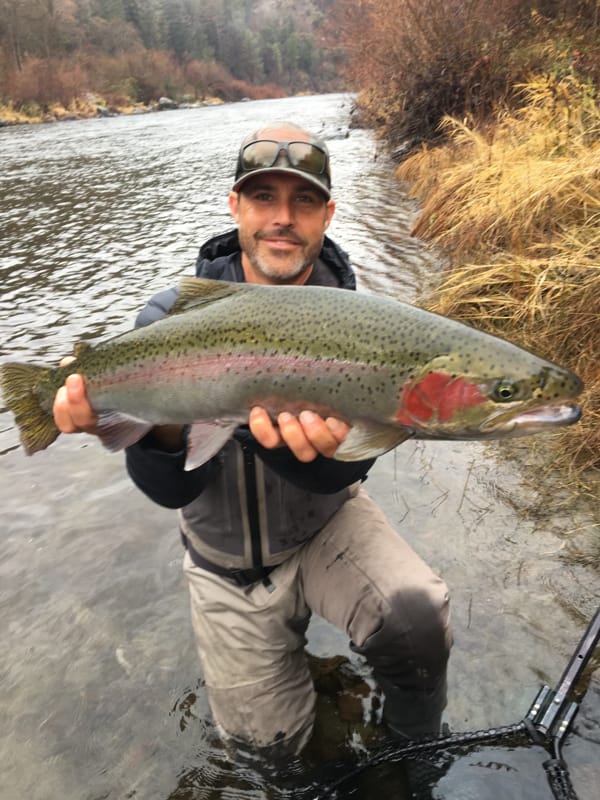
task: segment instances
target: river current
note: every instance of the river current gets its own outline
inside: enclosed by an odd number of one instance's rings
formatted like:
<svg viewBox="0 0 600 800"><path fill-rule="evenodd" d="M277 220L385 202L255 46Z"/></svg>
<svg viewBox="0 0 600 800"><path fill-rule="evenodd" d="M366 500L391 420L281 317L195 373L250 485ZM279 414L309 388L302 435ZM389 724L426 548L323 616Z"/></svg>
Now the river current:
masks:
<svg viewBox="0 0 600 800"><path fill-rule="evenodd" d="M21 451L12 416L0 407L0 499L3 507L0 546L0 606L3 632L0 659L0 800L57 800L317 797L326 784L325 772L303 791L249 766L238 766L221 747L210 720L190 624L175 513L152 505L127 479L120 454L111 455L89 436L62 437L46 451L28 459ZM331 150L336 213L329 233L351 256L361 290L415 302L440 271L439 258L409 234L418 209L392 175L393 166L370 132L353 126L350 94L239 103L134 116L17 127L0 131L0 359L55 363L80 340L93 340L128 329L150 295L191 273L200 243L232 226L226 202L241 138L271 119L291 119L322 135ZM451 660L447 722L454 731L515 723L525 714L541 684L555 685L600 597L597 572L564 556L565 540L591 524L583 508L539 518L526 513L537 492L536 484L490 445L475 443L407 443L378 461L366 486L407 540L444 577L451 590L455 644ZM479 787L472 796L463 789L505 779L492 797L549 799L539 753L519 758L496 752L450 770L431 795L438 798L487 797ZM580 800L595 799L600 773L600 685L593 676L565 751ZM344 656L358 676L363 669L342 635L315 618L309 629L308 651L318 657ZM322 757L353 756L359 735L350 722L330 723L340 746ZM377 799L396 795L392 776L383 776L343 795Z"/></svg>

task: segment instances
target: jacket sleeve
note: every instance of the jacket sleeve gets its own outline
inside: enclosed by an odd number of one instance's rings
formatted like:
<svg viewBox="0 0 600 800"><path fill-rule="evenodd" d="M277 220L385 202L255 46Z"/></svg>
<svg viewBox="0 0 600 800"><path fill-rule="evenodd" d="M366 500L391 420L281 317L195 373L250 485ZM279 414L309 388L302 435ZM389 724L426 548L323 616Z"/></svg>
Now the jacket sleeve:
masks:
<svg viewBox="0 0 600 800"><path fill-rule="evenodd" d="M137 487L150 499L160 505L170 508L181 508L194 500L204 489L211 477L213 467L212 460L189 472L184 470L186 451L184 446L179 452L165 452L154 447L149 434L140 441L126 449L126 467L129 475Z"/></svg>

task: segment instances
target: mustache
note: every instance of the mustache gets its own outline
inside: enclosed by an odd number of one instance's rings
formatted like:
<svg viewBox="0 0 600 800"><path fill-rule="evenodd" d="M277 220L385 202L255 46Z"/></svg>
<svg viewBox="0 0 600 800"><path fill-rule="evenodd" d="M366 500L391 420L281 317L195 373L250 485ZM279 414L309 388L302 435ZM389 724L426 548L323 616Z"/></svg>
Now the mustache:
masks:
<svg viewBox="0 0 600 800"><path fill-rule="evenodd" d="M301 245L305 245L305 240L290 230L285 228L272 228L274 229L260 230L254 235L257 240L276 238L289 240L290 242Z"/></svg>

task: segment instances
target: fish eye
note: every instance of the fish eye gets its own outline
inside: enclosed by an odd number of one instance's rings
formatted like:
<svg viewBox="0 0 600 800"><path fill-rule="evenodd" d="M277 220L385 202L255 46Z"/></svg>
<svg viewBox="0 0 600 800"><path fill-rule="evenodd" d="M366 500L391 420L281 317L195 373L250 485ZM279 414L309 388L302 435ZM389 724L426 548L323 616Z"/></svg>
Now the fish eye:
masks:
<svg viewBox="0 0 600 800"><path fill-rule="evenodd" d="M508 402L519 399L519 388L517 384L501 379L495 387L492 395L494 400L498 402Z"/></svg>

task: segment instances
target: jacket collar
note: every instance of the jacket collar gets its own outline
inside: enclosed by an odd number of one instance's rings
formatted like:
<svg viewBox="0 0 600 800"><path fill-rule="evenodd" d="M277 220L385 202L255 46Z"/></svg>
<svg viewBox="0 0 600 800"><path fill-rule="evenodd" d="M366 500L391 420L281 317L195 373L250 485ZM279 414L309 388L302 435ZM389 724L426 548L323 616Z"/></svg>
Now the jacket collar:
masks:
<svg viewBox="0 0 600 800"><path fill-rule="evenodd" d="M237 229L233 229L210 239L201 246L196 264L196 276L209 277L219 279L243 281L243 273L241 269L240 252L240 247ZM356 279L347 254L335 243L325 235L323 247L319 257L339 279L341 288L356 290Z"/></svg>

